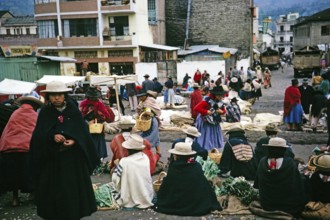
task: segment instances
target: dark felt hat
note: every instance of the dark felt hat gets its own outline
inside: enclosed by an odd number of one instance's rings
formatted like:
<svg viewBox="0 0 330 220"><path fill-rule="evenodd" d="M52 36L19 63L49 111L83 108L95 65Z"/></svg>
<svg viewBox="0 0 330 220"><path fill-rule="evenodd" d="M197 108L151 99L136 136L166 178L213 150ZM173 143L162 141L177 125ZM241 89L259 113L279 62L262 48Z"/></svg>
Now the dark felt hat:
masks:
<svg viewBox="0 0 330 220"><path fill-rule="evenodd" d="M147 74L144 75L145 78L149 78L150 76Z"/></svg>
<svg viewBox="0 0 330 220"><path fill-rule="evenodd" d="M100 96L100 92L96 89L98 88L93 87L89 87L86 93L85 94L86 97L89 98L99 98Z"/></svg>
<svg viewBox="0 0 330 220"><path fill-rule="evenodd" d="M210 89L210 93L214 95L222 95L227 93L223 88L222 86L215 86L211 91Z"/></svg>
<svg viewBox="0 0 330 220"><path fill-rule="evenodd" d="M146 91L142 89L143 90L139 90L141 91L137 94L137 97L146 96L147 96L147 92Z"/></svg>

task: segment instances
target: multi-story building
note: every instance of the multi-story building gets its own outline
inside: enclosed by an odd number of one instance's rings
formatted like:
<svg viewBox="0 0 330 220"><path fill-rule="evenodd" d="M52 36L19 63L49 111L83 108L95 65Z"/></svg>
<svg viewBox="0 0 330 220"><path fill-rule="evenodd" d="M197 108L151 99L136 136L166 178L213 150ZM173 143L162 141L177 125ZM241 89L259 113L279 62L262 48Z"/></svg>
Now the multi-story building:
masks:
<svg viewBox="0 0 330 220"><path fill-rule="evenodd" d="M55 55L75 58L77 63L64 63L64 74L80 72L82 61L86 60L89 64L90 71L97 73L126 74L135 72L135 64L141 60L145 53L143 48L147 48L149 54L152 49L153 41L153 31L156 35L162 29L157 27L158 23L163 19L161 13L157 12L156 1L138 0L35 0L35 16L38 27L38 49L43 51L49 55ZM150 23L154 24L154 29L150 28ZM152 45L149 47L142 47L139 45ZM163 43L161 38L156 42Z"/></svg>
<svg viewBox="0 0 330 220"><path fill-rule="evenodd" d="M294 51L293 50L294 39L293 36L293 25L295 25L299 17L299 13L290 13L286 15L281 15L277 21L276 20L276 25L275 40L274 45L275 49L279 51L280 54L287 54Z"/></svg>
<svg viewBox="0 0 330 220"><path fill-rule="evenodd" d="M300 49L307 46L312 46L321 45L325 47L325 51L329 49L330 41L330 8L322 11L314 14L310 16L299 19L298 23L294 25L293 29L294 41L294 49Z"/></svg>
<svg viewBox="0 0 330 220"><path fill-rule="evenodd" d="M37 26L35 21L34 16L18 16L16 17L8 11L0 11L0 45L8 51L11 47L16 48L20 48L23 53L27 51L31 54L32 52L32 48L36 48L35 46L37 42ZM17 49L16 52L20 52Z"/></svg>

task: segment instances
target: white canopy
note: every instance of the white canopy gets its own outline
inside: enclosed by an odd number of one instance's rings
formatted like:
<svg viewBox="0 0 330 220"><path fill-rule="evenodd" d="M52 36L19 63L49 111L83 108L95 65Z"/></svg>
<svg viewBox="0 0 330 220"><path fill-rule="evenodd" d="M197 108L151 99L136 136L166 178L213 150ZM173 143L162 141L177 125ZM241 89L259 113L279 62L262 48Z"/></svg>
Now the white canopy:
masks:
<svg viewBox="0 0 330 220"><path fill-rule="evenodd" d="M58 81L62 82L68 86L74 85L76 82L81 81L85 81L85 76L70 76L48 75L44 75L41 79L37 80L36 83L41 84L48 84L50 82L54 81Z"/></svg>
<svg viewBox="0 0 330 220"><path fill-rule="evenodd" d="M137 75L121 75L123 76L115 75L106 76L98 75L90 75L90 85L118 85L116 84L124 85L127 83L135 82L136 83L138 82L137 77Z"/></svg>
<svg viewBox="0 0 330 220"><path fill-rule="evenodd" d="M27 94L32 92L37 86L37 84L35 83L27 82L18 80L14 80L5 78L4 80L0 82L0 94L12 95L19 94Z"/></svg>

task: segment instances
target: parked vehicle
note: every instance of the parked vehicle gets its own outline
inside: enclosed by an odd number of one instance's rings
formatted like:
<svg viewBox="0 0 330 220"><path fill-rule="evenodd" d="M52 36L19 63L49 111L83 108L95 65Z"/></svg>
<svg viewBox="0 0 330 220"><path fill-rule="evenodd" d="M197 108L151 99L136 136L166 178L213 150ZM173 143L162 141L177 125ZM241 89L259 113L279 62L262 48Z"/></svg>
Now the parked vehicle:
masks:
<svg viewBox="0 0 330 220"><path fill-rule="evenodd" d="M293 60L294 76L296 78L307 76L311 77L313 71L320 71L320 66L321 52L318 48L318 47L307 46L305 47L295 51L294 54Z"/></svg>
<svg viewBox="0 0 330 220"><path fill-rule="evenodd" d="M280 59L279 52L270 48L266 48L268 49L261 53L260 57L261 63L261 67L264 68L268 67L270 69L279 69L280 67Z"/></svg>

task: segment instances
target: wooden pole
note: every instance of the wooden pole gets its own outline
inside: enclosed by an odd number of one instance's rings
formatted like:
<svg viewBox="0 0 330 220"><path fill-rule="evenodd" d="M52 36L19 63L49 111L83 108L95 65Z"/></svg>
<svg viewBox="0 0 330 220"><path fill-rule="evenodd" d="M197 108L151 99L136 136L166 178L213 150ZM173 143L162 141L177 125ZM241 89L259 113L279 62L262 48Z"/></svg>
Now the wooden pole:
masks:
<svg viewBox="0 0 330 220"><path fill-rule="evenodd" d="M121 111L119 101L118 91L117 87L118 89L116 77L114 77L114 83L115 87L116 99L117 105L116 103L118 111L118 117L120 122L121 117L121 113L120 109Z"/></svg>

